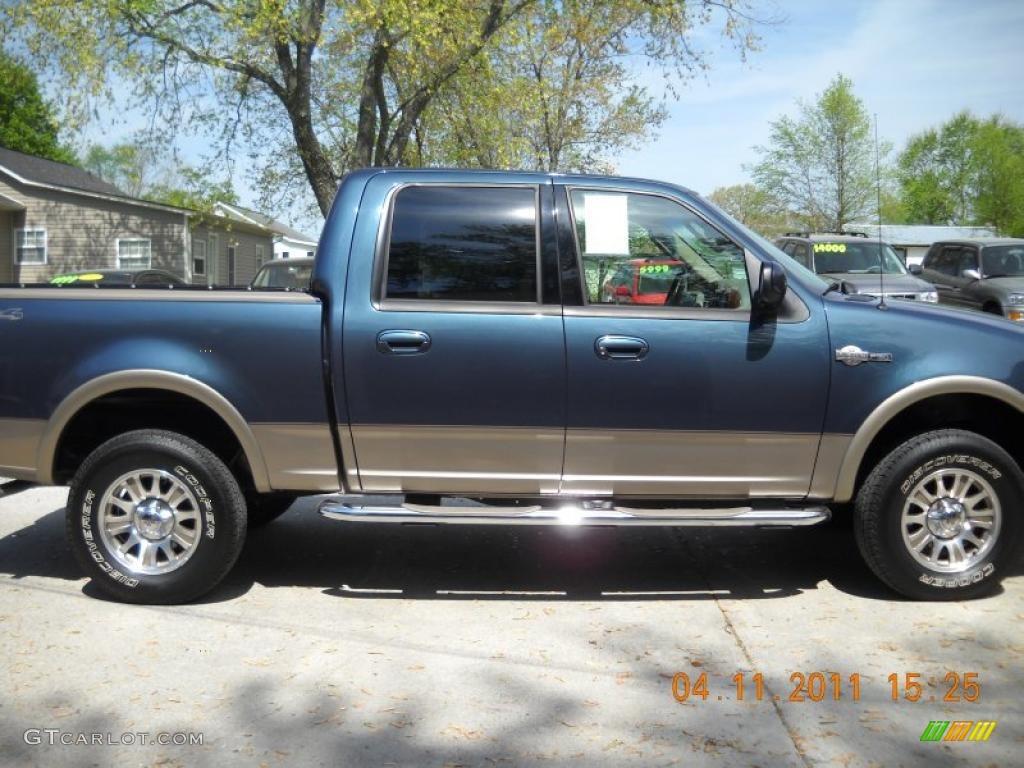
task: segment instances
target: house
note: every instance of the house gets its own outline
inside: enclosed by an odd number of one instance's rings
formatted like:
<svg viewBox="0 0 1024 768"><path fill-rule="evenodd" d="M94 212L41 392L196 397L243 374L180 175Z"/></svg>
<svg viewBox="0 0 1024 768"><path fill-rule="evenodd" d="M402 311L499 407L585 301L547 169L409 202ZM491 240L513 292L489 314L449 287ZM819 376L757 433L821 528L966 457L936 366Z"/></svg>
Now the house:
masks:
<svg viewBox="0 0 1024 768"><path fill-rule="evenodd" d="M982 237L996 237L998 233L994 229L986 227L963 226L923 225L879 225L872 223L849 223L843 227L845 232L862 232L873 238L878 238L881 229L880 238L891 245L907 265L920 264L930 246L936 241L956 239L972 239Z"/></svg>
<svg viewBox="0 0 1024 768"><path fill-rule="evenodd" d="M253 224L271 230L274 234L274 245L273 258L312 257L316 255L318 240L288 226L262 213L234 204L216 203L214 213L237 222Z"/></svg>
<svg viewBox="0 0 1024 768"><path fill-rule="evenodd" d="M59 273L92 269L164 269L193 284L247 285L261 264L272 256L274 232L260 225L241 221L225 221L198 212L127 196L114 186L81 169L0 147L0 283L43 283Z"/></svg>

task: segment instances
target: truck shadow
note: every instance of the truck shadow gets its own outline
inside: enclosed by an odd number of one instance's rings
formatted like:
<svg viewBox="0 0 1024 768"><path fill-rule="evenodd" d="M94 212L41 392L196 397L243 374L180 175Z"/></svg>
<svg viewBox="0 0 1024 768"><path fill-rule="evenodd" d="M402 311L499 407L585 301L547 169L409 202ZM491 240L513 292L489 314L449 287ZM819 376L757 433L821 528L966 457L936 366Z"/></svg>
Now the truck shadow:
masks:
<svg viewBox="0 0 1024 768"><path fill-rule="evenodd" d="M607 528L394 525L332 522L317 517L314 499L298 501L289 512L265 528L252 531L237 566L208 601L229 599L258 583L266 587L299 586L321 588L324 594L349 599L499 600L649 600L766 599L792 597L826 582L848 594L870 599L896 600L900 598L880 584L862 563L849 526L841 522L806 530Z"/></svg>
<svg viewBox="0 0 1024 768"><path fill-rule="evenodd" d="M222 585L199 602L225 602L247 593L257 583L265 587L303 587L319 589L326 595L347 599L669 601L724 599L777 599L795 596L826 583L850 596L878 600L902 599L879 583L862 562L853 539L851 526L842 522L802 530L512 527L490 526L421 526L331 522L316 515L316 498L301 499L285 515L264 528L252 530L239 560ZM30 525L0 539L0 573L15 579L38 576L76 581L83 577L64 540L64 509L59 509L38 518ZM87 583L82 590L92 597L103 598L99 590ZM1020 561L1007 576L1024 574Z"/></svg>

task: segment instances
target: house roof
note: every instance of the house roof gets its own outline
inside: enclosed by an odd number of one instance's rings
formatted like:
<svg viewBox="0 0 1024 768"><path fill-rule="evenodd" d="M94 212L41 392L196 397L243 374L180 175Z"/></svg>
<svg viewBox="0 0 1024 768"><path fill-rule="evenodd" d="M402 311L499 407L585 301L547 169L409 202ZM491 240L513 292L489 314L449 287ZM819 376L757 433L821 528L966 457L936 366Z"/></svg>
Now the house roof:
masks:
<svg viewBox="0 0 1024 768"><path fill-rule="evenodd" d="M917 245L926 246L938 241L944 241L954 239L994 237L996 233L992 228L967 226L922 225L883 225L881 227L881 238L895 245ZM878 237L879 225L871 223L850 223L845 226L846 231L859 231L867 233L873 237Z"/></svg>
<svg viewBox="0 0 1024 768"><path fill-rule="evenodd" d="M272 217L260 212L235 204L220 202L216 204L216 208L223 210L226 215L232 218L239 218L267 229L286 238L315 245L318 240L276 220Z"/></svg>
<svg viewBox="0 0 1024 768"><path fill-rule="evenodd" d="M99 194L127 197L127 195L115 186L80 168L67 164L53 161L0 147L0 166L27 180L45 184Z"/></svg>
<svg viewBox="0 0 1024 768"><path fill-rule="evenodd" d="M132 205L190 215L195 212L174 206L152 202L128 196L117 187L78 167L19 152L0 146L0 173L4 173L23 185L67 192Z"/></svg>

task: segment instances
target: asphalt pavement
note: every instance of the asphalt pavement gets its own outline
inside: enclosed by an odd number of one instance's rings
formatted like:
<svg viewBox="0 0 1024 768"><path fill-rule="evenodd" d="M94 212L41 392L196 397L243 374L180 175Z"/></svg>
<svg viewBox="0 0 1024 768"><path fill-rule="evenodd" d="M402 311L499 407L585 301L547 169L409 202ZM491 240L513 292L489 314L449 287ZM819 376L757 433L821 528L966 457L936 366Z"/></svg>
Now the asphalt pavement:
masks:
<svg viewBox="0 0 1024 768"><path fill-rule="evenodd" d="M672 766L1021 766L1024 665L1024 567L1009 574L999 595L968 603L919 604L902 600L877 583L860 560L848 525L796 531L436 527L330 522L315 515L315 499L300 500L283 518L251 534L238 564L224 584L199 603L174 607L127 606L108 601L83 579L63 540L65 489L30 489L0 500L0 765L81 766ZM920 741L930 721L996 722L988 741Z"/></svg>

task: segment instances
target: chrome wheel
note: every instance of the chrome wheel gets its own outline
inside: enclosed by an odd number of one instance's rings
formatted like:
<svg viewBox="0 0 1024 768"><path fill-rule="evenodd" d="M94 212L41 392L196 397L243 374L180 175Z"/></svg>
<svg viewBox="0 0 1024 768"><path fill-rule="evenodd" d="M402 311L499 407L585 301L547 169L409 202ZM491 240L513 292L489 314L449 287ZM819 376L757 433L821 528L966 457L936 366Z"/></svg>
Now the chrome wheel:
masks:
<svg viewBox="0 0 1024 768"><path fill-rule="evenodd" d="M915 560L933 571L953 573L967 571L988 554L998 537L1001 521L1001 509L998 497L987 480L973 471L961 468L937 470L924 477L913 487L903 507L901 526L904 543Z"/></svg>
<svg viewBox="0 0 1024 768"><path fill-rule="evenodd" d="M200 538L202 520L198 501L191 489L179 478L167 471L155 469L140 469L123 475L112 483L100 501L98 512L98 526L102 540L113 557L121 566L137 574L159 575L171 572L185 564L195 551Z"/></svg>

